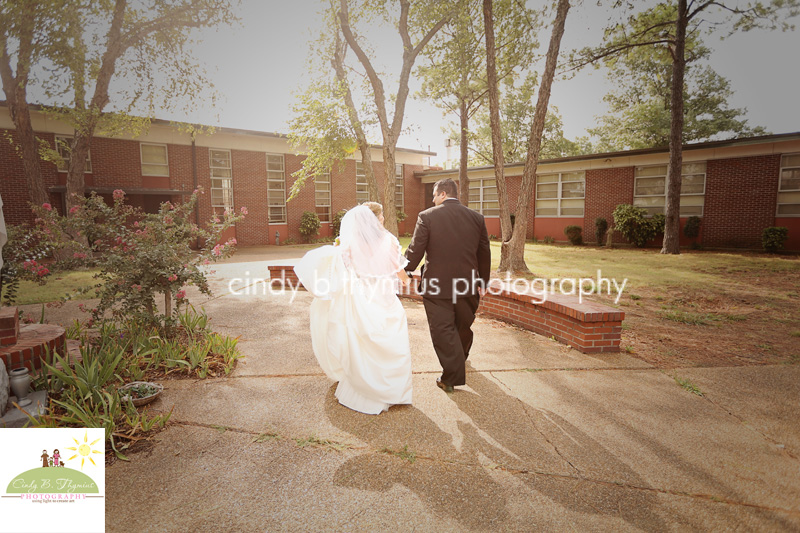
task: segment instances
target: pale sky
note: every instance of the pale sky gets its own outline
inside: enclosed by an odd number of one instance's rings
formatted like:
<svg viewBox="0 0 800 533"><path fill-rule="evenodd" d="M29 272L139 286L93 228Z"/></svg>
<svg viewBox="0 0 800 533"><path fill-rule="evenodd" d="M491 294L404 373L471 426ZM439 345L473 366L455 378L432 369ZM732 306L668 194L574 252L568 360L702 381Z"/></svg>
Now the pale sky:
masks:
<svg viewBox="0 0 800 533"><path fill-rule="evenodd" d="M313 30L320 26L316 13L319 3L314 0L275 1L243 0L240 10L241 26L204 32L194 54L209 68L217 90L224 96L215 110L206 105L199 108L190 116L158 115L163 118L263 131L287 133L294 96L307 76L306 69L307 43ZM800 86L800 71L797 67L797 55L800 50L800 31L786 33L759 31L737 34L723 42L710 36L705 43L714 50L711 60L716 71L730 80L735 93L731 106L748 108L747 117L751 125L761 125L773 133L800 132L800 104L797 97ZM565 134L570 139L584 134L606 110L602 98L611 86L603 71L588 67L573 79L555 82L550 104L557 106L563 118ZM446 122L441 112L431 104L409 97L404 125L413 130L400 139L399 146L438 152L432 163L441 163L446 157L442 128ZM585 0L570 10L561 50L599 42L608 15L591 0ZM399 64L400 59L386 55L398 49L399 36L387 30L379 35L380 42L372 43L378 52L383 52L385 65ZM547 27L539 38L543 54L551 33ZM396 82L385 82L387 92L396 92ZM539 3L529 0L529 6Z"/></svg>

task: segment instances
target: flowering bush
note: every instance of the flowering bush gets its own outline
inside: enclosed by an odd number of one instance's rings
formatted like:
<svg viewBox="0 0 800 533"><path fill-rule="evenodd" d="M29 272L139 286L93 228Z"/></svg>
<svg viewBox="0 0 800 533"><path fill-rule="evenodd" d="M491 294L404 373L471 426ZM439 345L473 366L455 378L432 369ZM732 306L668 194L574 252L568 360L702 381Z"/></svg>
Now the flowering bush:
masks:
<svg viewBox="0 0 800 533"><path fill-rule="evenodd" d="M202 266L230 256L234 252L235 239L219 244L220 235L245 215L226 212L221 219L216 215L204 230L192 221L194 207L200 191L196 189L188 201L177 205L168 202L162 203L158 213L149 214L124 202L124 191L118 190L113 192L113 205L107 205L102 198L94 194L79 201L66 218L44 205L35 209L40 231L49 236L51 245L57 249L69 249L70 254L55 254L61 263L94 267L99 270L94 286L84 288L83 293L95 288L101 300L92 311L92 321L99 320L109 309L115 317L140 318L160 325L173 319L173 309L186 301L185 286L194 285L205 295L212 294ZM165 314L156 313L156 297L162 295L165 303ZM201 245L200 251L191 249L193 244Z"/></svg>
<svg viewBox="0 0 800 533"><path fill-rule="evenodd" d="M49 237L36 229L38 228L23 225L19 226L7 225L8 242L2 249L3 265L0 271L0 287L2 287L2 300L5 305L13 305L16 300L20 280L32 281L44 285L51 272L50 265L42 264L52 250L48 243Z"/></svg>

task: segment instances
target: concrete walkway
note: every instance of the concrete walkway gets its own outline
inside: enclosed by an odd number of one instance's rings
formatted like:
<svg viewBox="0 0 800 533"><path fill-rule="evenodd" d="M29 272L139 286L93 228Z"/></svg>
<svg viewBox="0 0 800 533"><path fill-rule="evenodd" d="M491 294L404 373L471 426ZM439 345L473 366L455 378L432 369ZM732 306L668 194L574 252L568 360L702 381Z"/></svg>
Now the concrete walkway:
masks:
<svg viewBox="0 0 800 533"><path fill-rule="evenodd" d="M229 378L167 382L155 409L174 410L171 425L157 436L155 448L107 468L107 531L336 531L743 530L800 531L800 428L796 422L800 397L800 365L680 369L666 373L624 353L591 357L545 338L491 320L477 319L467 385L448 396L433 384L441 369L432 348L422 304L406 301L413 357L414 403L371 417L340 406L332 395L336 385L320 371L311 349L308 319L309 294L271 294L256 284L254 294L230 294L230 279L267 277L266 264L291 260L291 256L271 257L269 251L235 256L231 262L214 267L215 298L203 302L215 330L239 337L244 359ZM674 375L692 382L704 395L696 395L676 384Z"/></svg>

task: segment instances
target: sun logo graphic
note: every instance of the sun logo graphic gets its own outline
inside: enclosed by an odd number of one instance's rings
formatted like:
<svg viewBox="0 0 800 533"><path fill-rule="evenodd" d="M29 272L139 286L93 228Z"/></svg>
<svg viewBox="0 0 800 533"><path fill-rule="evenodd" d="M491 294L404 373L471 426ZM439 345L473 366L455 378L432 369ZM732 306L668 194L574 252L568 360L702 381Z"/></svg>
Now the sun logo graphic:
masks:
<svg viewBox="0 0 800 533"><path fill-rule="evenodd" d="M84 436L84 442L81 444L77 439L73 438L73 440L78 447L69 447L64 449L70 450L78 452L66 461L70 461L79 457L81 462L81 470L82 470L86 459L88 458L91 463L96 466L96 464L90 454L105 454L101 451L93 450L90 446L94 446L97 442L102 440L102 438L95 439L92 443L88 443L88 429Z"/></svg>

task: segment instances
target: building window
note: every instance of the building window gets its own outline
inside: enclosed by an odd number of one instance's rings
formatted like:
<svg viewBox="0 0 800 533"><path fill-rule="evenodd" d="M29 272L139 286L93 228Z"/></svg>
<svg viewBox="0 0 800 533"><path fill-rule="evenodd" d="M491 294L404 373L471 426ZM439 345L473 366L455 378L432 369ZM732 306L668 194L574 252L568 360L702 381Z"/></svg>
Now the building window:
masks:
<svg viewBox="0 0 800 533"><path fill-rule="evenodd" d="M164 144L158 144L140 143L142 176L156 176L169 177L169 172L167 146Z"/></svg>
<svg viewBox="0 0 800 533"><path fill-rule="evenodd" d="M583 217L585 202L585 171L575 172L537 175L536 183L535 217Z"/></svg>
<svg viewBox="0 0 800 533"><path fill-rule="evenodd" d="M667 165L640 167L635 167L634 194L634 205L645 209L649 215L665 214ZM705 188L706 162L699 163L687 163L682 165L682 179L680 203L680 217L703 216Z"/></svg>
<svg viewBox="0 0 800 533"><path fill-rule="evenodd" d="M330 173L326 173L315 177L315 195L316 213L321 222L331 222L331 186Z"/></svg>
<svg viewBox="0 0 800 533"><path fill-rule="evenodd" d="M67 172L70 159L70 148L73 137L69 136L56 135L55 138L56 149L62 161L62 162L57 165L59 172ZM91 152L87 150L84 173L92 173Z"/></svg>
<svg viewBox="0 0 800 533"><path fill-rule="evenodd" d="M356 165L356 203L360 204L369 200L369 190L367 182L366 173L363 162L357 160Z"/></svg>
<svg viewBox="0 0 800 533"><path fill-rule="evenodd" d="M395 203L397 210L404 211L404 169L402 164L396 164L395 177Z"/></svg>
<svg viewBox="0 0 800 533"><path fill-rule="evenodd" d="M210 149L209 153L211 185L211 197L212 207L233 210L233 199L232 176L231 154L230 150Z"/></svg>
<svg viewBox="0 0 800 533"><path fill-rule="evenodd" d="M267 196L269 212L269 223L274 224L283 223L287 222L286 211L285 177L284 166L284 156L275 154L267 154Z"/></svg>
<svg viewBox="0 0 800 533"><path fill-rule="evenodd" d="M499 204L496 183L496 179L488 179L472 178L469 182L469 207L479 212L485 216L499 216Z"/></svg>
<svg viewBox="0 0 800 533"><path fill-rule="evenodd" d="M777 204L777 216L800 216L800 154L791 154L781 156L781 164L779 186Z"/></svg>

